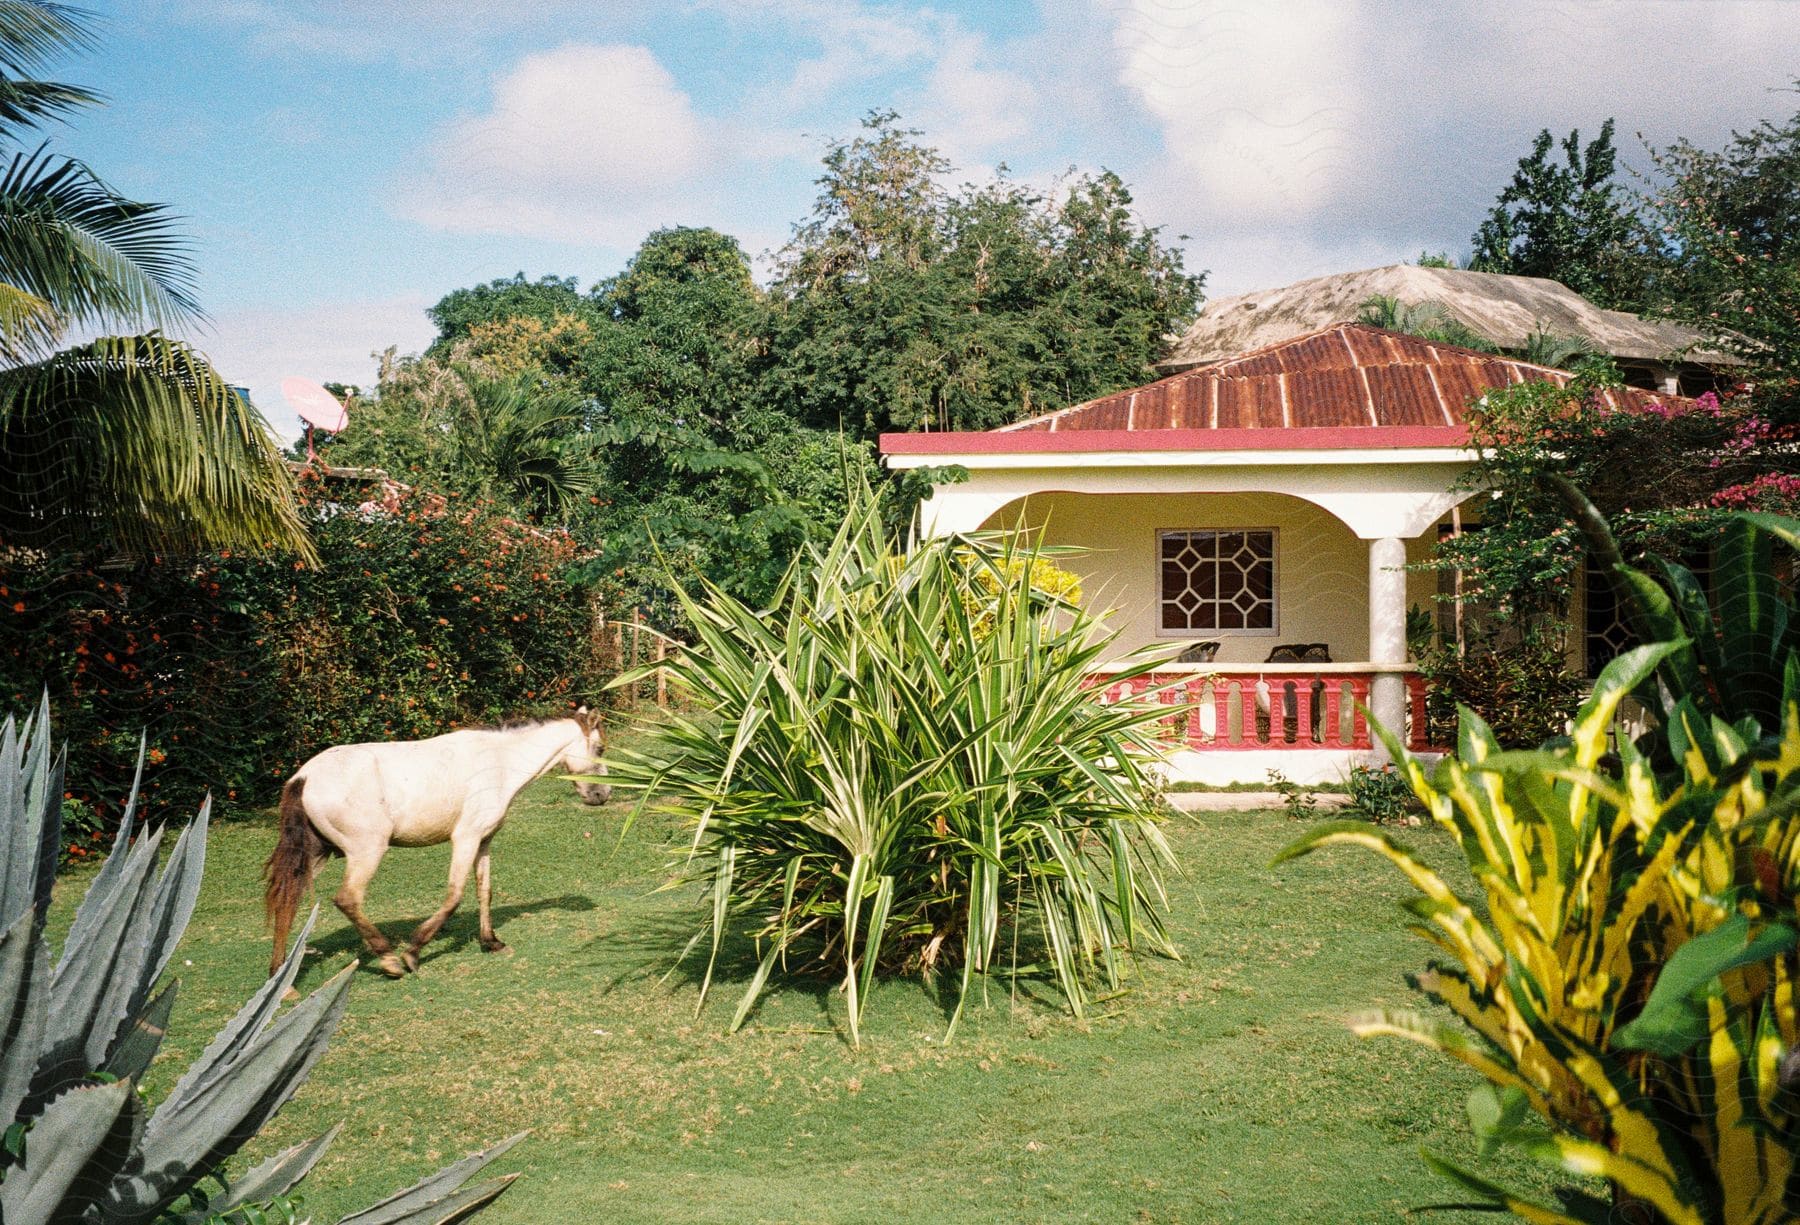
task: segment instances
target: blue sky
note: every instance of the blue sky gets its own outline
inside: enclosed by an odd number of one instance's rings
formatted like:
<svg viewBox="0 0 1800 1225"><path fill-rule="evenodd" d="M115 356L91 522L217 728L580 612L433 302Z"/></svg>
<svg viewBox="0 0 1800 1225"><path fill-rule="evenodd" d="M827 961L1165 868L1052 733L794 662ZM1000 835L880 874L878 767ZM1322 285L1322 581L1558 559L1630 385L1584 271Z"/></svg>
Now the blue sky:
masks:
<svg viewBox="0 0 1800 1225"><path fill-rule="evenodd" d="M350 3L261 0L135 0L94 6L106 17L98 50L59 66L58 77L103 89L111 101L51 134L129 195L168 202L187 218L212 327L193 337L286 433L293 425L274 388L284 374L366 383L378 349L418 350L433 333L423 309L451 289L519 271L578 276L584 286L617 270L649 230L670 224L716 225L757 255L779 247L810 205L819 152L873 107L894 107L975 180L999 165L1048 188L1069 169L1113 168L1133 187L1144 219L1177 235L1213 297L1467 246L1468 236L1538 129L1590 131L1614 115L1628 163L1644 165L1639 139L1717 144L1734 128L1800 111L1800 95L1778 92L1800 75L1800 4L1792 0L1419 0L1056 0L928 5L837 0L613 0L390 0Z"/></svg>

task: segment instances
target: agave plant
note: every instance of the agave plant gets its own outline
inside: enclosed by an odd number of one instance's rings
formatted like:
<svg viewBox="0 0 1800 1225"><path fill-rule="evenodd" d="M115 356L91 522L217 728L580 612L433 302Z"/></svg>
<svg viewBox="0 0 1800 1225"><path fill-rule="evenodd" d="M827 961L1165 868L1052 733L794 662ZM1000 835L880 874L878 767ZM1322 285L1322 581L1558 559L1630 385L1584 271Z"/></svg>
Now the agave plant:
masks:
<svg viewBox="0 0 1800 1225"><path fill-rule="evenodd" d="M1511 1143L1577 1174L1608 1179L1612 1203L1572 1190L1558 1209L1536 1204L1438 1158L1432 1162L1484 1202L1537 1222L1641 1221L1686 1225L1760 1225L1795 1220L1800 1198L1800 1022L1795 1005L1797 900L1800 896L1800 658L1790 651L1777 667L1764 648L1782 638L1785 615L1743 626L1739 618L1765 616L1769 603L1727 597L1717 632L1708 620L1703 637L1636 648L1607 666L1567 737L1530 752L1502 752L1483 722L1464 710L1456 753L1430 770L1417 758L1403 757L1412 788L1461 849L1482 895L1479 903L1460 896L1401 844L1364 825L1322 827L1284 852L1283 859L1337 843L1365 846L1397 865L1422 895L1406 905L1441 958L1411 984L1464 1022L1466 1030L1411 1011L1370 1014L1352 1022L1357 1033L1400 1036L1424 1043L1474 1068L1489 1081L1469 1109L1485 1148ZM1663 693L1662 744L1610 744L1617 704L1631 691ZM1774 669L1773 687L1726 671L1708 641ZM1770 722L1719 713L1747 702L1774 712ZM1787 539L1800 541L1800 522L1768 522ZM1690 674L1683 655L1708 658Z"/></svg>
<svg viewBox="0 0 1800 1225"><path fill-rule="evenodd" d="M1147 699L1102 706L1087 683L1111 643L1082 609L1032 581L1045 575L1041 552L1014 539L943 539L901 553L883 530L881 502L864 488L832 543L803 551L786 574L771 611L757 611L705 582L699 598L681 597L695 639L666 666L694 709L649 726L639 750L616 758L612 779L692 823L688 864L707 901L689 950L709 942L702 1003L726 933L741 928L760 942L763 952L731 1023L741 1026L776 966L841 975L853 1043L876 975L906 971L958 975L952 1034L974 976L994 969L1020 936L1041 953L1071 1011L1081 1016L1094 980L1118 987L1121 949L1141 945L1172 954L1158 914L1161 869L1170 864L1146 770L1166 707ZM1142 654L1118 676L1128 682L1154 665Z"/></svg>
<svg viewBox="0 0 1800 1225"><path fill-rule="evenodd" d="M135 786L114 846L78 908L54 970L43 931L60 847L63 759L52 760L48 700L21 726L9 717L0 731L0 1127L0 1219L11 1225L94 1222L112 1225L254 1219L260 1205L286 1197L321 1157L338 1129L277 1154L227 1184L219 1171L297 1091L343 1015L353 964L285 1013L279 1008L298 971L311 923L301 933L281 968L229 1022L153 1111L137 1086L160 1046L176 997L176 982L157 987L195 906L202 874L210 800L175 841L160 872L162 829L134 838ZM464 1186L475 1172L512 1146L516 1136L343 1221L342 1225L423 1225L463 1219L501 1194L515 1175ZM203 1179L224 1185L207 1195Z"/></svg>

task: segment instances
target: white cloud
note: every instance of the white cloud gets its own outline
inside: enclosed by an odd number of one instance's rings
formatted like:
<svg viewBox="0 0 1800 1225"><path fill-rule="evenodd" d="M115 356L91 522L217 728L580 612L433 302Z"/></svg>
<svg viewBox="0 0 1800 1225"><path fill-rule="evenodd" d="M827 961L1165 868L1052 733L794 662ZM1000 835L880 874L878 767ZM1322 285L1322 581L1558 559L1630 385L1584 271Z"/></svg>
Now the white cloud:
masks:
<svg viewBox="0 0 1800 1225"><path fill-rule="evenodd" d="M450 123L433 145L424 178L401 192L396 209L406 218L452 232L506 234L610 246L633 247L647 230L663 225L712 223L730 184L756 159L786 155L786 138L778 130L761 132L697 112L688 94L650 51L642 46L572 44L524 57L493 84L493 106L485 113Z"/></svg>
<svg viewBox="0 0 1800 1225"><path fill-rule="evenodd" d="M252 399L282 439L296 437L303 428L280 397L280 379L293 374L319 382L336 381L368 386L374 384L378 351L394 345L403 353L421 351L435 336L436 330L424 313L431 301L419 294L389 298L321 303L300 307L252 307L223 312L213 319L210 334L194 341L231 383L249 387Z"/></svg>
<svg viewBox="0 0 1800 1225"><path fill-rule="evenodd" d="M1245 3L1240 0L1134 0L1118 12L1114 35L1121 79L1161 127L1165 152L1188 184L1218 210L1281 217L1303 216L1331 200L1358 166L1353 154L1360 106L1356 35L1365 18L1355 0L1304 0L1283 4Z"/></svg>
<svg viewBox="0 0 1800 1225"><path fill-rule="evenodd" d="M837 0L700 0L697 7L714 10L719 17L740 22L779 23L787 28L790 35L820 48L816 55L797 59L782 82L761 92L763 107L792 114L828 102L840 91L932 59L943 30L956 24L928 9L884 8Z"/></svg>
<svg viewBox="0 0 1800 1225"><path fill-rule="evenodd" d="M1796 76L1794 6L1787 0L1540 0L1502 9L1472 0L1088 0L1093 14L1111 25L1112 47L1095 54L1094 71L1107 72L1160 138L1161 151L1138 146L1111 163L1131 181L1150 219L1193 234L1193 264L1213 270L1208 292L1225 295L1323 272L1416 255L1421 248L1466 253L1468 238L1541 127L1560 137L1576 126L1590 140L1607 117L1616 117L1621 161L1641 169L1646 161L1635 132L1657 147L1683 136L1710 147L1762 117L1792 114L1795 100L1769 94Z"/></svg>
<svg viewBox="0 0 1800 1225"><path fill-rule="evenodd" d="M996 63L986 39L976 35L957 34L945 39L938 49L910 120L916 120L928 141L939 147L953 163L965 169L1006 160L1009 150L1030 150L1037 142L1033 139L1034 121L1040 102L1036 85L1024 75Z"/></svg>

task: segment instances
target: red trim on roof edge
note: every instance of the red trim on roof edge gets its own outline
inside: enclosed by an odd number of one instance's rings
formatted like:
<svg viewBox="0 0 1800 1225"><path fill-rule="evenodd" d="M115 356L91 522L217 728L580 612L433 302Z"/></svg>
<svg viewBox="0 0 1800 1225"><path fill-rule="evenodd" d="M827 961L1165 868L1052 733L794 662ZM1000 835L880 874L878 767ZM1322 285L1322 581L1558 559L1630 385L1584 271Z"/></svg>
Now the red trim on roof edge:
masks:
<svg viewBox="0 0 1800 1225"><path fill-rule="evenodd" d="M1373 426L1363 427L1221 428L1165 430L1103 430L970 432L884 433L879 437L882 455L1006 454L1155 451L1338 450L1383 450L1425 448L1466 449L1470 444L1469 430L1462 426Z"/></svg>

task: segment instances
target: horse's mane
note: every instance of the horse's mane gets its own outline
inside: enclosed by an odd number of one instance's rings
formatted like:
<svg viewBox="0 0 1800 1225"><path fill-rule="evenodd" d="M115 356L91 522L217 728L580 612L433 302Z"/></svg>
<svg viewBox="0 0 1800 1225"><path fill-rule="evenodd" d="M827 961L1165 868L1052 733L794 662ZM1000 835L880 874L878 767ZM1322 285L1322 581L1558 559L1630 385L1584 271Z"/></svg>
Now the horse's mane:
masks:
<svg viewBox="0 0 1800 1225"><path fill-rule="evenodd" d="M471 724L460 727L456 730L475 731L511 731L539 727L552 723L573 720L573 714L547 717L523 717L509 718L495 724Z"/></svg>

